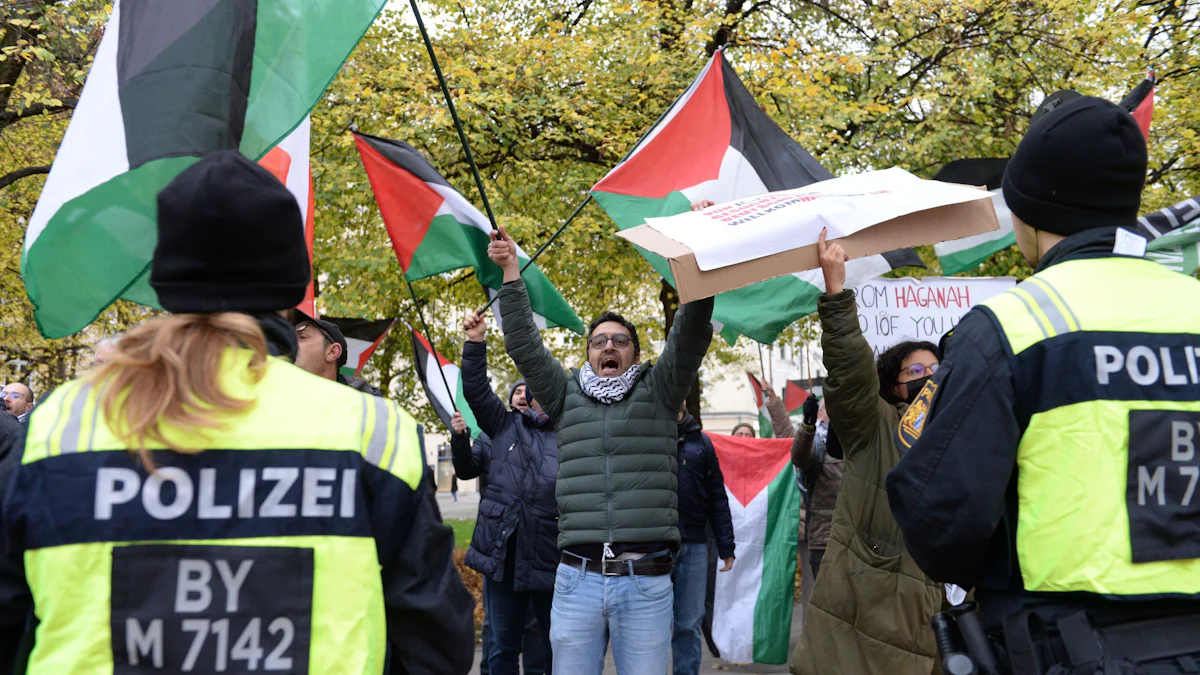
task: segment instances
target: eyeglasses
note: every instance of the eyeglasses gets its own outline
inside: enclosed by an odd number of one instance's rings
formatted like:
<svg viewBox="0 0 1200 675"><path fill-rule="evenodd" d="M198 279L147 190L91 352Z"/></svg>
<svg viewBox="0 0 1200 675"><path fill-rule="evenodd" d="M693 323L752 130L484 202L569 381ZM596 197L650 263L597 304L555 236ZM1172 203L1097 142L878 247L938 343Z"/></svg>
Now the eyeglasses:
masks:
<svg viewBox="0 0 1200 675"><path fill-rule="evenodd" d="M613 336L599 335L592 336L589 341L589 346L594 349L603 349L611 341L615 348L620 349L627 347L631 344L631 338L625 334L619 333Z"/></svg>
<svg viewBox="0 0 1200 675"><path fill-rule="evenodd" d="M918 379L935 374L939 368L939 364L937 363L926 365L917 363L911 365L903 371L905 372L914 379Z"/></svg>
<svg viewBox="0 0 1200 675"><path fill-rule="evenodd" d="M12 398L13 399L22 399L24 398L23 394L16 392L4 392L0 391L0 399Z"/></svg>

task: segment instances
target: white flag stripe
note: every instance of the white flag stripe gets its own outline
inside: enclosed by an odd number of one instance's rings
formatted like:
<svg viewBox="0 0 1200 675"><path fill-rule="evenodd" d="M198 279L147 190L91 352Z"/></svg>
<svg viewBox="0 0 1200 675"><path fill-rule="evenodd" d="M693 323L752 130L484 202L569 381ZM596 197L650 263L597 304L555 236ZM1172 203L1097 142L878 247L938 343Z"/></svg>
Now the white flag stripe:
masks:
<svg viewBox="0 0 1200 675"><path fill-rule="evenodd" d="M117 80L117 52L120 35L120 2L115 3L82 93L67 129L26 231L25 250L29 250L54 215L69 201L129 170L128 154Z"/></svg>
<svg viewBox="0 0 1200 675"><path fill-rule="evenodd" d="M296 199L307 222L309 202L310 176L310 145L311 123L310 117L305 117L301 124L280 142L277 147L286 152L291 160L286 180L286 186Z"/></svg>
<svg viewBox="0 0 1200 675"><path fill-rule="evenodd" d="M724 660L735 663L749 663L754 661L754 626L755 610L762 585L764 554L768 518L769 486L765 486L744 508L731 491L726 488L734 531L737 560L731 571L717 574L713 606L721 608L713 617L712 636Z"/></svg>
<svg viewBox="0 0 1200 675"><path fill-rule="evenodd" d="M444 201L442 205L435 214L435 217L442 215L452 215L461 223L472 226L486 233L490 233L492 228L486 216L481 212L462 195L452 188L443 185L432 183L426 183L430 188L443 197ZM528 260L528 256L518 244L518 257L524 260Z"/></svg>

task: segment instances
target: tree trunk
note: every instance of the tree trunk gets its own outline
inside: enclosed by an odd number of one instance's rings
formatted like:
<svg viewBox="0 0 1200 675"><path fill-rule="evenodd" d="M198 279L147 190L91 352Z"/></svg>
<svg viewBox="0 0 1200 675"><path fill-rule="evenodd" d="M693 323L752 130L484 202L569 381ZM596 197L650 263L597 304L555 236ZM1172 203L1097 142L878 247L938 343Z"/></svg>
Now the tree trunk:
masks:
<svg viewBox="0 0 1200 675"><path fill-rule="evenodd" d="M664 335L669 335L674 322L674 316L679 306L678 295L674 288L664 279L661 281L660 298L664 314ZM698 375L686 399L685 405L690 414L703 425L700 413L702 384Z"/></svg>

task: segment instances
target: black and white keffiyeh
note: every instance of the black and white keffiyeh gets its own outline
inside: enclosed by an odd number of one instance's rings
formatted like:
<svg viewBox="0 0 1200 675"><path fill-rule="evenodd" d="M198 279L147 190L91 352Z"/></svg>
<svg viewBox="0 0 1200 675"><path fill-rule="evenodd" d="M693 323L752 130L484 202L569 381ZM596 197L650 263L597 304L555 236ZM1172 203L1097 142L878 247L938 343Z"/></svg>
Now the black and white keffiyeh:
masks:
<svg viewBox="0 0 1200 675"><path fill-rule="evenodd" d="M579 383L585 394L598 401L605 404L612 404L620 401L626 396L636 380L641 364L634 364L624 373L615 377L601 377L596 374L588 362L579 370Z"/></svg>

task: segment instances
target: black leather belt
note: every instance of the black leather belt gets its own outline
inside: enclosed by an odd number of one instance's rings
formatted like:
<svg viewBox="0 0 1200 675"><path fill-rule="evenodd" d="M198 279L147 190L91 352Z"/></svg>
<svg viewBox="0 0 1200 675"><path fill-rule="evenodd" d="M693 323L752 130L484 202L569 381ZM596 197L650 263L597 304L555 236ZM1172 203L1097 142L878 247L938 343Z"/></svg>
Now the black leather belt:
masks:
<svg viewBox="0 0 1200 675"><path fill-rule="evenodd" d="M623 561L612 559L595 560L580 557L564 551L561 557L561 563L579 570L596 573L606 576L629 576L633 575L658 576L670 574L673 568L674 559L673 555L646 557L636 560Z"/></svg>

